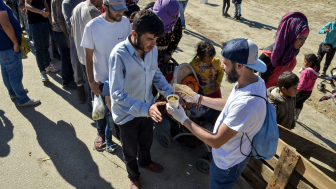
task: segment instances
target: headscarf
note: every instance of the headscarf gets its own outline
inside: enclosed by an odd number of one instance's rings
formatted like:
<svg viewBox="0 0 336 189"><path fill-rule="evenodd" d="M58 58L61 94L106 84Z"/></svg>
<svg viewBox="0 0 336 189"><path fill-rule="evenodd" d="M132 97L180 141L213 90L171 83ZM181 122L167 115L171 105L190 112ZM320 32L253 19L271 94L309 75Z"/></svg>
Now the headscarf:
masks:
<svg viewBox="0 0 336 189"><path fill-rule="evenodd" d="M161 19L164 25L165 31L165 33L167 33L172 30L173 26L174 26L178 19L178 17L174 18L173 16L177 15L178 14L180 10L180 6L178 1L176 0L157 0L152 8L149 9L151 10L157 14Z"/></svg>
<svg viewBox="0 0 336 189"><path fill-rule="evenodd" d="M304 34L309 33L308 21L305 15L300 12L291 12L282 17L276 33L276 37L275 44L271 57L271 61L273 66L275 67L288 65L297 54L300 50L294 48L294 44L300 35Z"/></svg>

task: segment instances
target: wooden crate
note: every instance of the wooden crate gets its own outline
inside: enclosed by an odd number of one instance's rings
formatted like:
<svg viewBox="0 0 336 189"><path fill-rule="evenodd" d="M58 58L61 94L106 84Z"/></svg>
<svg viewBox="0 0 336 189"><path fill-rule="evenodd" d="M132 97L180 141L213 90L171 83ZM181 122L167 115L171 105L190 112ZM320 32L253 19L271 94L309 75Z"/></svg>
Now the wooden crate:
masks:
<svg viewBox="0 0 336 189"><path fill-rule="evenodd" d="M252 157L242 174L245 180L247 180L253 188L258 188L262 189L267 188L291 188L310 189L315 188L332 189L336 189L336 184L335 179L327 175L335 175L335 173L309 160L311 157L331 167L331 169L336 169L336 152L321 145L303 136L297 134L279 125L280 141L279 139L276 155L272 158L266 161L253 158Z"/></svg>

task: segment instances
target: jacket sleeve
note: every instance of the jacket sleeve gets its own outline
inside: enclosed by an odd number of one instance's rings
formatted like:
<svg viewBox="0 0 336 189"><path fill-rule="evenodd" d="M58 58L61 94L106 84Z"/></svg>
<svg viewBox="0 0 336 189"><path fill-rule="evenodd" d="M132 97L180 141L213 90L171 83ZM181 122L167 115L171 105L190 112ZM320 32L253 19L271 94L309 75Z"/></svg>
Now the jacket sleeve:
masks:
<svg viewBox="0 0 336 189"><path fill-rule="evenodd" d="M71 23L70 19L72 15L72 10L71 6L63 1L62 6L62 11L65 21L67 31L70 36L71 34Z"/></svg>
<svg viewBox="0 0 336 189"><path fill-rule="evenodd" d="M62 4L63 0L56 0L56 12L57 16L56 17L57 21L56 21L57 23L60 27L62 31L66 31L65 21L62 11Z"/></svg>
<svg viewBox="0 0 336 189"><path fill-rule="evenodd" d="M168 48L167 46L167 51L172 53L176 50L179 43L182 37L182 22L180 18L179 18L174 27L174 32L173 30L172 39L175 40L170 42Z"/></svg>
<svg viewBox="0 0 336 189"><path fill-rule="evenodd" d="M297 88L298 92L301 92L306 85L309 78L307 75L307 69L305 70L301 73L299 84Z"/></svg>
<svg viewBox="0 0 336 189"><path fill-rule="evenodd" d="M331 22L329 22L329 23L324 26L324 27L320 29L318 33L321 34L325 34L325 30L326 28L330 28Z"/></svg>
<svg viewBox="0 0 336 189"><path fill-rule="evenodd" d="M221 63L220 63L219 59L215 60L219 62L219 63L216 64L219 66L217 70L218 70L217 77L215 82L220 86L221 86L221 83L224 76L224 71L220 66Z"/></svg>

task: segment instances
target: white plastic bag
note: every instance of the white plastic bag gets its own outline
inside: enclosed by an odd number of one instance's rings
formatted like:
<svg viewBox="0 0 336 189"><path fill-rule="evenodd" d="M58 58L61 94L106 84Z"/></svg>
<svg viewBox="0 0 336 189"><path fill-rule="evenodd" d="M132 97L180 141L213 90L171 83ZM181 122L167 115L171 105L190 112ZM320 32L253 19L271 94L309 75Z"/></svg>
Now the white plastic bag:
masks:
<svg viewBox="0 0 336 189"><path fill-rule="evenodd" d="M103 119L105 116L105 107L104 103L102 99L102 97L99 93L99 95L94 95L94 100L92 102L93 108L92 115L92 119L95 120Z"/></svg>

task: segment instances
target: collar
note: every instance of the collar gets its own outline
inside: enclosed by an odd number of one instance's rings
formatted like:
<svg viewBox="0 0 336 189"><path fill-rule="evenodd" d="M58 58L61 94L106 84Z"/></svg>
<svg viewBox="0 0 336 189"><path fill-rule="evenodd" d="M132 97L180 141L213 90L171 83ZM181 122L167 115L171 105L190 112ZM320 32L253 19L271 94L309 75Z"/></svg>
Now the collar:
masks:
<svg viewBox="0 0 336 189"><path fill-rule="evenodd" d="M125 45L131 56L134 54L137 56L138 53L133 46L130 41L131 34L130 34L125 41Z"/></svg>

